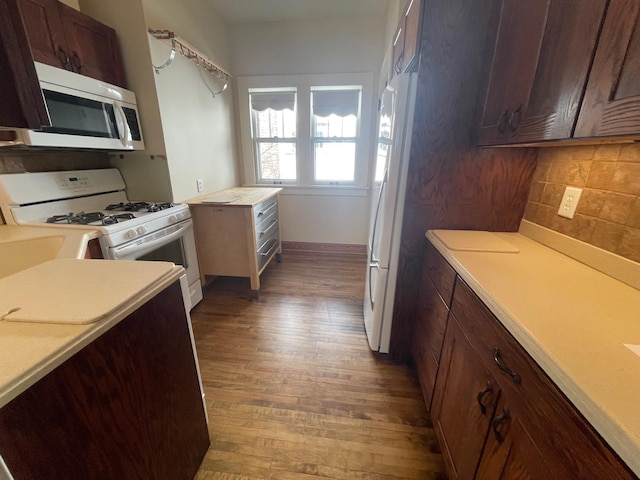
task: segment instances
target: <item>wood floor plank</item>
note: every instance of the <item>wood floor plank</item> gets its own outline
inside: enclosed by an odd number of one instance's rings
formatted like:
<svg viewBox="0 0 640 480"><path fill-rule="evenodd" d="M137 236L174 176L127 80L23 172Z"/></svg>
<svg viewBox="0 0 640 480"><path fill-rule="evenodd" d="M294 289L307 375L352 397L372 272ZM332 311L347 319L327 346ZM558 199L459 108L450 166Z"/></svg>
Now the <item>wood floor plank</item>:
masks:
<svg viewBox="0 0 640 480"><path fill-rule="evenodd" d="M258 299L251 291L247 279L218 278L206 288L204 300L191 312L208 411L211 445L197 475L196 480L283 480L324 479L395 480L400 479L445 480L444 467L414 372L409 366L391 364L385 356L370 351L363 326L362 305L366 259L351 255L290 253L284 256L283 263L271 263L261 277L261 291Z"/></svg>

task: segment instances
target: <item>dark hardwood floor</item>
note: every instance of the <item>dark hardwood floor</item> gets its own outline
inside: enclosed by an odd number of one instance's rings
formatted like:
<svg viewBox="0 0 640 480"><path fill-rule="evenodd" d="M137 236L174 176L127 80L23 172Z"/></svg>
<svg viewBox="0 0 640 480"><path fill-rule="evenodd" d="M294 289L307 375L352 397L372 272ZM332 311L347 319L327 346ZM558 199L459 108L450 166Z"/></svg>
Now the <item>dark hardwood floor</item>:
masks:
<svg viewBox="0 0 640 480"><path fill-rule="evenodd" d="M405 365L395 365L369 350L363 327L362 306L365 266L364 256L290 253L283 255L282 263L272 263L261 276L261 294L258 300L250 292L248 279L219 278L206 288L205 298L191 313L206 397L211 444L196 479L305 479L322 478L379 480L386 479L445 479L444 467L413 370Z"/></svg>

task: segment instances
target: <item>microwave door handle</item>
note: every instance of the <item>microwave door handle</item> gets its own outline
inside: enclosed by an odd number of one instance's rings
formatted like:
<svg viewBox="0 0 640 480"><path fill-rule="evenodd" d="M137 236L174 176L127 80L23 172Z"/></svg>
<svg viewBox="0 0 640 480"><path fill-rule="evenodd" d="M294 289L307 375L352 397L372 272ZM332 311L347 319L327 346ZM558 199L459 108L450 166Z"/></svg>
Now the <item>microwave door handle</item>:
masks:
<svg viewBox="0 0 640 480"><path fill-rule="evenodd" d="M123 109L119 102L114 102L113 105L115 113L116 125L118 132L119 137L124 147L132 148L132 137L128 123Z"/></svg>
<svg viewBox="0 0 640 480"><path fill-rule="evenodd" d="M185 231L189 230L192 226L192 222L185 222L179 229L172 233L152 241L146 242L140 246L134 242L133 244L111 250L112 258L115 260L123 259L133 252L140 251L144 253L156 247L170 242L183 235Z"/></svg>

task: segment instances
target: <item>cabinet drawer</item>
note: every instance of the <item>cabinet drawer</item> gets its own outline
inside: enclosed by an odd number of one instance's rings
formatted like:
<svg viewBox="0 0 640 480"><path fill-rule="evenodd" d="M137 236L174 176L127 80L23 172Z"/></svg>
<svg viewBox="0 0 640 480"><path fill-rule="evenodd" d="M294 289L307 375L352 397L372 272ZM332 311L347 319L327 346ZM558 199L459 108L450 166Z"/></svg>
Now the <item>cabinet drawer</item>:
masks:
<svg viewBox="0 0 640 480"><path fill-rule="evenodd" d="M508 333L497 319L466 284L458 277L455 289L451 313L479 355L480 360L493 377L508 401L507 407L527 428L532 438L546 439L537 446L551 471L557 472L555 478L625 479L634 477L607 444L546 374L512 336Z"/></svg>
<svg viewBox="0 0 640 480"><path fill-rule="evenodd" d="M260 203L253 207L254 222L256 227L262 224L272 213L276 212L277 216L278 204L278 199L277 195L276 195Z"/></svg>
<svg viewBox="0 0 640 480"><path fill-rule="evenodd" d="M258 261L258 270L260 271L273 254L278 248L280 243L279 236L279 232L276 230L264 243L261 248L257 251Z"/></svg>
<svg viewBox="0 0 640 480"><path fill-rule="evenodd" d="M272 214L267 221L263 222L260 226L256 227L256 241L257 249L260 250L263 245L272 237L274 233L278 231L279 226L279 222L276 214Z"/></svg>
<svg viewBox="0 0 640 480"><path fill-rule="evenodd" d="M427 247L425 255L423 267L433 282L440 295L448 307L450 307L456 278L456 274L454 270L431 243L427 241Z"/></svg>

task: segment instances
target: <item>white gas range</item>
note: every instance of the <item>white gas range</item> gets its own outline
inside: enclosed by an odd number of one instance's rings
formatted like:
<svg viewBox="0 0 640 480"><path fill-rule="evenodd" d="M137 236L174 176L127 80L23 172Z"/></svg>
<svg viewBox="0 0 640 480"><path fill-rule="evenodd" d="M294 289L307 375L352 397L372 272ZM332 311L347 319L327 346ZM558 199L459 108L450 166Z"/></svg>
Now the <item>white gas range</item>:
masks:
<svg viewBox="0 0 640 480"><path fill-rule="evenodd" d="M101 231L100 244L104 258L115 260L156 260L171 261L185 267L188 290L185 294L185 302L189 310L202 299L202 293L191 216L188 205L156 202L132 202L126 197L124 180L117 169L9 174L0 175L0 208L7 223L19 225L36 224L58 226L69 225L75 228L88 228Z"/></svg>

